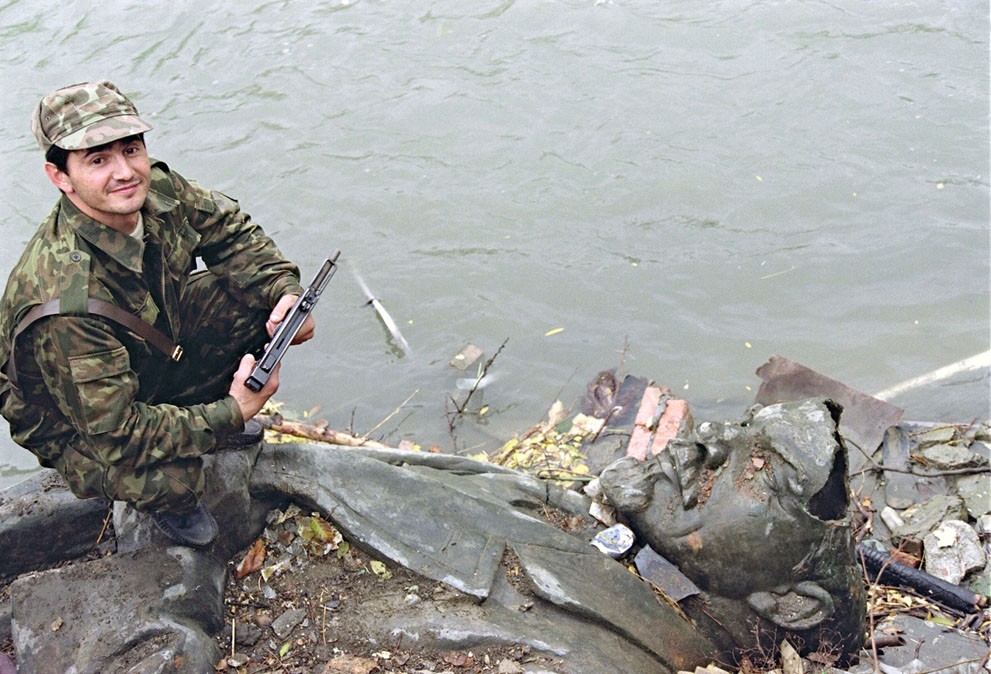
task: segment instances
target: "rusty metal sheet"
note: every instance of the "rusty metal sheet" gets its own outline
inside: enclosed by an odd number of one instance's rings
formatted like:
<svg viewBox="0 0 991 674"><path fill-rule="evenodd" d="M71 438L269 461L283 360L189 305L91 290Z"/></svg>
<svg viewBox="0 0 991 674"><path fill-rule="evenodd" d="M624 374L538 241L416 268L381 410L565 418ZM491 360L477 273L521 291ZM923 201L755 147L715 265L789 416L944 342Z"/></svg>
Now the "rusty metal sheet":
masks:
<svg viewBox="0 0 991 674"><path fill-rule="evenodd" d="M843 406L839 427L840 435L850 444L849 453L850 473L859 471L882 442L886 430L900 421L903 414L902 409L847 386L800 364L780 356L772 356L769 361L757 369L756 373L763 381L755 400L762 405L820 397L831 399Z"/></svg>

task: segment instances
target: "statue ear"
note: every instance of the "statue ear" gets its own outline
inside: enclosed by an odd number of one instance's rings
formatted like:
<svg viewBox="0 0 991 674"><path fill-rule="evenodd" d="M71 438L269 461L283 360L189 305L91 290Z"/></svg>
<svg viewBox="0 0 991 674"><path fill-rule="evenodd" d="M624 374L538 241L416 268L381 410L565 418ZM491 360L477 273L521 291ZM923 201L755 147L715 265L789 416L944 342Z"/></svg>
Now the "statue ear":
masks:
<svg viewBox="0 0 991 674"><path fill-rule="evenodd" d="M787 630L798 631L810 629L819 625L834 613L834 603L832 598L819 584L809 581L805 581L792 585L781 586L770 591L755 592L748 596L748 604L761 617Z"/></svg>

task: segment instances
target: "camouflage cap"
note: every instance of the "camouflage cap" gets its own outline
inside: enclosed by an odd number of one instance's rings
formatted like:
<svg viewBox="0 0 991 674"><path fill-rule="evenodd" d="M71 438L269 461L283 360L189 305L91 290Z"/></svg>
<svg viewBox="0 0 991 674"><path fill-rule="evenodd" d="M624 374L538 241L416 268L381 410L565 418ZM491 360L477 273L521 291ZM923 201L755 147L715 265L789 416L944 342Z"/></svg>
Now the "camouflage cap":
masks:
<svg viewBox="0 0 991 674"><path fill-rule="evenodd" d="M111 83L104 81L75 84L56 90L42 99L32 117L32 130L43 152L47 152L54 145L67 150L85 149L151 130L151 126L139 118L134 104Z"/></svg>

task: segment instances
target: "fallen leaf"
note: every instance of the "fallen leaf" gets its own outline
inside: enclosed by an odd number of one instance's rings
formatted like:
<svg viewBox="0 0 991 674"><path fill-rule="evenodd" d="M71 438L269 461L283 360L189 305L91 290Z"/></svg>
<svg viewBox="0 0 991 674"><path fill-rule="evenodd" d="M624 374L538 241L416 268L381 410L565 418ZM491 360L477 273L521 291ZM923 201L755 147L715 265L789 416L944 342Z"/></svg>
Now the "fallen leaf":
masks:
<svg viewBox="0 0 991 674"><path fill-rule="evenodd" d="M384 580L391 578L391 573L383 562L375 560L370 561L370 567L375 574Z"/></svg>
<svg viewBox="0 0 991 674"><path fill-rule="evenodd" d="M555 335L560 333L563 332L564 328L557 328L547 331L544 336L547 337Z"/></svg>
<svg viewBox="0 0 991 674"><path fill-rule="evenodd" d="M342 536L333 525L319 517L315 516L310 518L310 531L315 539L334 544L335 546L341 542Z"/></svg>
<svg viewBox="0 0 991 674"><path fill-rule="evenodd" d="M237 564L235 575L236 579L240 579L260 569L266 557L266 551L263 539L258 539L252 546L241 561Z"/></svg>

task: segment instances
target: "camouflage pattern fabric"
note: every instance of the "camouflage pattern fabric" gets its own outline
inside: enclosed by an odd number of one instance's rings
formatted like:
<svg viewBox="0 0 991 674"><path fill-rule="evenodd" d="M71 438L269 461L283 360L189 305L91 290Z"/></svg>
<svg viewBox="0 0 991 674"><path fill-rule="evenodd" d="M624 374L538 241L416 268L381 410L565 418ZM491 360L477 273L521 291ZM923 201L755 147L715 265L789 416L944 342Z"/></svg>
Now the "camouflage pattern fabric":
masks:
<svg viewBox="0 0 991 674"><path fill-rule="evenodd" d="M126 501L141 509L186 510L202 489L201 456L213 450L224 436L241 431L243 424L236 402L226 392L241 355L265 342L264 322L271 307L285 294L301 292L297 267L286 261L270 238L229 198L185 180L161 162L153 162L150 193L143 210L145 244L85 217L64 195L29 243L8 281L0 307L0 411L10 423L12 439L37 455L41 464L60 470L79 497L101 496ZM122 325L84 313L87 296L111 302L162 331L184 347L184 357L177 365ZM40 320L18 337L16 358L20 391L13 390L6 376L13 329L29 307L58 297L64 314ZM197 256L208 268L192 274Z"/></svg>
<svg viewBox="0 0 991 674"><path fill-rule="evenodd" d="M102 81L93 83L81 83L62 88L44 97L32 117L32 130L43 152L47 152L53 144L66 150L86 149L151 130L151 126L139 117L135 105L110 82Z"/></svg>

